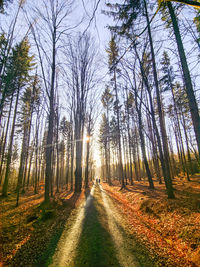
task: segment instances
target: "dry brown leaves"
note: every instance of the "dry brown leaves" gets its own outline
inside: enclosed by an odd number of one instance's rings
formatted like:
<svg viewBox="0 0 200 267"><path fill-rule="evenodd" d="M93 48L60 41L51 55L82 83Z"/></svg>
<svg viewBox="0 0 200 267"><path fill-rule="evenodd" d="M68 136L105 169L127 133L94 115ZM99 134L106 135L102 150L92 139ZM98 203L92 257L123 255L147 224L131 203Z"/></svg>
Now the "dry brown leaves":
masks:
<svg viewBox="0 0 200 267"><path fill-rule="evenodd" d="M169 260L167 263L161 262L160 265L168 264L166 266L198 266L200 259L200 191L200 186L198 182L199 177L195 176L192 180L192 182L187 183L177 179L174 183L176 198L175 200L171 200L167 199L164 186L156 184L156 190L149 190L147 182L137 182L132 186L127 185L127 188L120 191L120 185L116 183L111 187L106 184L102 184L104 188L115 201L120 209L127 218L130 230L134 233L144 242L148 245L152 255L155 253L159 256Z"/></svg>
<svg viewBox="0 0 200 267"><path fill-rule="evenodd" d="M7 263L11 262L17 253L21 250L23 251L23 246L30 242L30 256L33 249L38 246L41 251L40 241L44 245L46 241L51 238L51 235L55 232L57 227L58 227L66 221L68 214L73 209L77 207L85 197L85 191L80 194L75 194L71 191L64 190L54 195L53 203L55 203L56 216L54 220L42 222L39 226L35 227L34 224L37 220L42 214L42 209L40 206L44 199L44 190L41 185L41 189L38 194L34 194L34 190L32 188L24 194L20 196L20 202L18 207L16 207L16 194L10 194L8 198L4 198L0 200L0 234L0 265L6 262ZM28 218L34 218L32 219L29 223ZM42 240L44 236L47 240ZM33 217L36 216L36 219ZM40 231L42 228L42 232Z"/></svg>

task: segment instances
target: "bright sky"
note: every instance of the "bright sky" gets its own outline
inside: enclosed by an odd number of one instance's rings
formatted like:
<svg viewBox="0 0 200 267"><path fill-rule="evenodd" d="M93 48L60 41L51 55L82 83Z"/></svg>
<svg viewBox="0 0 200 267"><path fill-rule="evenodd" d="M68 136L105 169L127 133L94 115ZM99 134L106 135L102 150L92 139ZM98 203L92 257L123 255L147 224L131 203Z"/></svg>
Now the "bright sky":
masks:
<svg viewBox="0 0 200 267"><path fill-rule="evenodd" d="M105 47L107 47L110 37L109 31L105 26L112 23L112 19L102 14L102 9L106 9L105 5L105 1L101 0L100 1L98 8L95 14L95 19L90 23L91 18L95 7L99 0L78 0L73 3L75 3L74 10L70 18L70 22L74 24L78 23L83 18L83 23L74 31L79 31L84 32L87 28L88 30L94 38L100 53L101 55L101 61L105 63L107 62ZM162 31L162 35L156 30L153 34L154 44L159 43L158 47L155 44L159 57L164 49L160 49L161 45L160 42L162 38L163 44L165 49L167 49L169 53L173 54L175 50L173 41L165 41L165 39L168 39L168 30ZM0 15L0 27L4 29L8 29L8 26L16 13L18 1L14 0L14 3L9 5L9 7L7 10L8 16ZM26 33L28 26L27 26L23 12L21 10L15 33L15 42L20 41ZM97 165L100 165L100 159L99 152L97 144L97 136L99 125L99 121L101 118L100 114L95 129L95 133L93 138L94 156ZM41 2L43 1L37 0L33 1L31 0L27 0L26 3L25 8L30 16L33 16L29 8L34 5L41 7ZM192 17L194 10L193 8L187 8L188 11L183 14L182 12L180 17L178 18L186 21L186 16L188 20L188 18ZM191 44L187 35L184 35L184 39L188 52L189 52ZM192 65L192 71L193 75L199 75L199 69L194 64L194 68ZM161 26L161 19L159 13L154 21L154 25L156 25L156 21ZM102 93L105 87L105 82L99 85L99 89ZM101 68L102 76L107 72L107 67ZM96 105L100 112L102 108L100 101ZM191 65L193 61L195 59L192 54L190 57ZM140 28L143 29L144 25L143 23ZM36 48L32 47L33 51ZM38 24L41 22L38 20ZM47 50L48 48L48 42L47 44ZM174 56L171 58L175 58Z"/></svg>
<svg viewBox="0 0 200 267"><path fill-rule="evenodd" d="M96 0L79 0L74 2L74 6L72 14L70 16L70 24L75 25L82 20L82 23L73 31L78 32L84 32L87 28L87 31L91 34L95 41L97 49L99 50L100 58L105 64L107 60L105 51L105 47L107 46L110 36L109 30L105 27L110 23L111 19L106 16L102 14L102 9L105 9L104 1L100 1L97 9L95 13L95 17L91 20L93 13L98 1ZM0 15L0 26L3 30L8 31L9 26L14 18L17 11L18 5L18 1L14 0L12 4L9 5L7 11L6 9L7 15ZM28 25L26 20L25 15L21 9L19 16L16 27L14 37L14 42L19 42L26 34L28 29ZM98 137L99 121L101 117L100 112L102 108L100 99L96 106L99 114L95 128L94 134L91 141L93 144L93 150L94 160L96 161L96 165L100 167L100 157L97 142ZM34 1L30 0L26 0L24 7L26 11L31 22L35 19L35 16L31 10L32 6L36 6L40 8L40 11L43 8L42 1L38 0ZM32 45L31 52L37 55L37 53L34 42L30 32L29 39ZM62 92L60 92L61 96L60 104L65 108L66 102L61 99L67 99L62 97ZM104 76L107 71L108 71L106 67L102 67L100 75ZM99 86L98 90L103 92L104 88L104 81ZM37 20L37 24L40 25L42 19L38 18ZM47 41L45 50L48 51L49 47ZM63 109L63 116L65 112ZM40 26L43 28L43 25ZM63 90L61 87L61 91Z"/></svg>

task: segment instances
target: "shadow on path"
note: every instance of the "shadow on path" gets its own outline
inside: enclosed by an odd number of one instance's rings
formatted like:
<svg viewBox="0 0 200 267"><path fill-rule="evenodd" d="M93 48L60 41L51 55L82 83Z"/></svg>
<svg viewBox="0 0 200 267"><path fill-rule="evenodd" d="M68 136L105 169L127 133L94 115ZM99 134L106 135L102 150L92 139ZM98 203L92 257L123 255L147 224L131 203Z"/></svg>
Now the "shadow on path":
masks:
<svg viewBox="0 0 200 267"><path fill-rule="evenodd" d="M114 245L112 238L110 234L106 228L107 222L106 224L107 219L106 215L105 208L100 204L101 198L98 186L96 186L95 191L95 197L91 196L91 200L88 206L85 207L85 217L83 221L82 228L83 229L80 237L73 266L77 266L82 267L82 266L93 267L93 266L98 267L121 266L118 261L116 257L116 253Z"/></svg>
<svg viewBox="0 0 200 267"><path fill-rule="evenodd" d="M77 200L78 200L80 195L79 193L75 193L68 199L64 201L63 205L52 207L58 212L57 216L44 221L39 219L33 223L35 230L31 234L29 240L22 245L10 262L7 262L5 266L48 266L48 262L50 258L54 255L57 244L65 228L66 222L70 215L72 210L75 208ZM62 212L62 217L59 217L60 212Z"/></svg>

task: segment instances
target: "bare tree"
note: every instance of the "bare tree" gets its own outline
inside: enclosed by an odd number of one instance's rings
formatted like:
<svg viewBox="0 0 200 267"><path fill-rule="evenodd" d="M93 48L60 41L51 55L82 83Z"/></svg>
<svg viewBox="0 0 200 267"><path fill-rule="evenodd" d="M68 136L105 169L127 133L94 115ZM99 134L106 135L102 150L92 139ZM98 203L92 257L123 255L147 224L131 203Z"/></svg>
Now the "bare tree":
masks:
<svg viewBox="0 0 200 267"><path fill-rule="evenodd" d="M82 167L83 149L83 145L84 127L86 118L87 106L88 95L91 89L93 89L96 84L96 69L94 67L94 60L96 55L95 46L89 35L79 35L75 39L70 41L66 52L67 62L67 66L69 71L69 75L68 80L70 81L68 84L69 88L72 92L73 105L73 112L75 145L75 149L76 153L75 158L75 191L80 193L82 186Z"/></svg>
<svg viewBox="0 0 200 267"><path fill-rule="evenodd" d="M32 30L33 35L38 51L38 52L44 84L46 90L48 107L48 126L46 146L46 160L45 183L45 202L49 202L49 193L50 185L52 177L52 161L54 124L55 114L55 87L56 67L59 62L57 58L58 52L61 47L61 40L63 36L67 35L72 27L69 21L69 16L72 10L72 1L56 0L51 0L45 1L43 0L39 7L34 7L33 9L35 13L40 20Z"/></svg>
<svg viewBox="0 0 200 267"><path fill-rule="evenodd" d="M86 136L87 134L86 143L86 160L85 165L86 163L85 174L85 188L88 188L89 186L89 173L91 173L92 169L92 163L91 165L92 159L91 151L92 149L92 140L91 138L94 132L95 125L97 121L98 113L97 106L96 104L98 100L98 94L94 95L94 94L95 93L91 94L90 99L88 102L87 116L86 119Z"/></svg>

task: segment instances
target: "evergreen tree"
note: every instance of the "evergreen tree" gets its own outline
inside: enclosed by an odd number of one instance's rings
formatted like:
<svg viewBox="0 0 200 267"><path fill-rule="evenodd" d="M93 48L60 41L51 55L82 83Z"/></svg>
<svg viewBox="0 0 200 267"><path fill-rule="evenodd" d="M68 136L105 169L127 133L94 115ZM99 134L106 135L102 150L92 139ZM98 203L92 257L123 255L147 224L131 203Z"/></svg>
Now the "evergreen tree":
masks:
<svg viewBox="0 0 200 267"><path fill-rule="evenodd" d="M35 75L32 82L29 87L27 87L23 94L22 99L22 107L20 119L21 131L23 135L22 145L21 152L19 169L18 173L17 192L17 201L16 205L18 206L19 196L20 190L23 182L23 185L25 185L25 181L22 180L24 179L25 180L26 174L25 172L26 168L30 138L32 119L33 113L37 108L40 104L40 91L39 80L37 75ZM36 149L38 149L37 146Z"/></svg>
<svg viewBox="0 0 200 267"><path fill-rule="evenodd" d="M109 144L108 144L110 136L110 134L108 128L108 119L105 113L102 116L102 120L100 125L99 136L99 141L101 149L102 150L104 155L105 155L105 159L106 175L106 180L110 185L111 183L109 169L109 153L108 148Z"/></svg>
<svg viewBox="0 0 200 267"><path fill-rule="evenodd" d="M5 9L5 7L9 4L7 3L12 2L12 0L0 0L0 13L4 13Z"/></svg>
<svg viewBox="0 0 200 267"><path fill-rule="evenodd" d="M30 79L29 71L31 70L34 64L33 61L33 56L30 56L29 53L30 46L28 40L29 39L25 39L15 46L12 51L12 55L9 58L8 65L6 70L5 83L7 88L11 90L15 90L16 92L16 96L14 112L12 127L10 137L10 141L8 149L6 165L6 170L4 182L2 192L3 196L7 196L8 184L10 172L10 168L12 153L12 149L15 130L16 119L19 99L19 96L22 89L26 86Z"/></svg>
<svg viewBox="0 0 200 267"><path fill-rule="evenodd" d="M114 9L114 7L116 11L107 12L115 18L113 19L120 21L122 25L112 27L111 30L123 36L126 36L131 42L136 35L136 28L133 33L134 22L140 14L144 14L146 19L147 28L150 47L153 74L158 110L160 126L161 135L162 139L162 147L165 160L163 163L164 172L166 177L168 177L168 183L166 184L168 192L168 198L174 198L173 190L171 180L170 167L169 152L166 132L161 102L158 82L158 78L156 65L154 48L153 43L151 30L150 25L150 21L147 6L146 0L138 1L125 0L125 7L123 4L117 5L119 4L113 5L107 5Z"/></svg>
<svg viewBox="0 0 200 267"><path fill-rule="evenodd" d="M181 159L183 170L187 175L187 179L190 180L189 176L189 172L186 164L186 160L184 148L181 131L179 113L177 107L177 102L175 98L175 88L177 85L175 86L174 81L175 77L172 66L170 64L170 59L167 53L164 50L163 56L161 62L161 68L163 75L160 81L161 82L161 86L163 91L168 91L170 90L172 94L174 113L175 119L176 121L177 133L179 137L181 149ZM183 104L182 102L181 100L181 104Z"/></svg>
<svg viewBox="0 0 200 267"><path fill-rule="evenodd" d="M120 116L119 95L117 84L117 74L119 71L117 68L118 52L118 48L114 37L112 37L109 43L109 48L107 49L108 57L108 62L109 66L110 74L113 75L112 79L114 83L114 88L115 97L114 108L116 112L117 118L118 137L119 157L119 165L121 184L121 189L125 187L124 178L123 166L122 157L122 152L121 137L121 133L120 124L121 126L120 120Z"/></svg>
<svg viewBox="0 0 200 267"><path fill-rule="evenodd" d="M199 157L200 159L200 119L197 102L196 99L194 92L193 86L189 69L187 61L183 44L178 24L178 21L174 11L174 8L171 2L167 1L166 6L168 9L172 23L174 33L176 40L178 50L182 69L183 73L183 77L188 100L190 109L191 116L193 124L196 140L198 148Z"/></svg>
<svg viewBox="0 0 200 267"><path fill-rule="evenodd" d="M106 167L107 172L108 170L107 175L108 183L111 184L110 175L110 134L109 136L110 130L109 131L110 125L110 117L109 119L110 111L112 106L113 100L113 95L112 95L108 86L106 86L106 88L102 95L101 100L103 104L103 106L106 110L107 122L107 149L106 153L108 153L108 163L106 160L106 164L108 164L108 168Z"/></svg>

